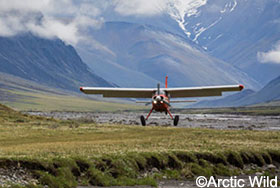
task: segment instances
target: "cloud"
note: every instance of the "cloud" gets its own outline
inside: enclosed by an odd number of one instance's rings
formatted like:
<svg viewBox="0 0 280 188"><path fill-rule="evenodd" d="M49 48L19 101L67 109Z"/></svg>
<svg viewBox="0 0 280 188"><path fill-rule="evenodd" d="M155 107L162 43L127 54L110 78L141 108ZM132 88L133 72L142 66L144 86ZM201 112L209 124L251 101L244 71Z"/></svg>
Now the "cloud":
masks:
<svg viewBox="0 0 280 188"><path fill-rule="evenodd" d="M196 12L198 7L203 5L208 1L206 0L113 0L114 10L116 12L122 15L127 16L133 15L136 16L153 16L172 11L176 11L180 14L181 13L187 13L189 17L191 15L192 15Z"/></svg>
<svg viewBox="0 0 280 188"><path fill-rule="evenodd" d="M103 14L109 13L111 15L112 12L123 16L140 16L147 17L157 15L164 13L168 13L173 17L180 19L183 19L186 13L190 15L194 14L199 6L205 4L207 0L23 0L0 0L0 36L8 37L23 33L30 32L38 36L51 39L54 38L59 38L68 44L76 46L78 42L93 41L88 39L90 38L89 31L93 28L95 29L100 27L104 21Z"/></svg>
<svg viewBox="0 0 280 188"><path fill-rule="evenodd" d="M159 14L166 10L167 5L169 1L167 0L114 0L113 3L115 5L115 9L114 10L118 13L122 15L128 16L129 15L148 16Z"/></svg>
<svg viewBox="0 0 280 188"><path fill-rule="evenodd" d="M86 40L87 36L87 29L91 27L96 28L101 26L103 21L102 17L97 17L100 13L97 7L85 0L77 4L71 0L24 0L26 1L18 0L0 0L0 36L7 37L26 32L30 32L41 37L50 38L59 38L69 44L74 45L83 40Z"/></svg>
<svg viewBox="0 0 280 188"><path fill-rule="evenodd" d="M257 56L259 61L262 63L275 63L280 64L280 41L278 41L274 47L273 48L273 49L267 52L258 52Z"/></svg>

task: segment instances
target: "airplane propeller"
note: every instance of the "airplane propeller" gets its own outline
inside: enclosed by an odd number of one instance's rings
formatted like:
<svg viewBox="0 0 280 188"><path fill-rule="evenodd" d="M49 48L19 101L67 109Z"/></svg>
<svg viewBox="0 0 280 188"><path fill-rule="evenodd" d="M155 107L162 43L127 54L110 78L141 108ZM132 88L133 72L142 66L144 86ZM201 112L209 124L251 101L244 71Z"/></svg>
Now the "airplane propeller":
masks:
<svg viewBox="0 0 280 188"><path fill-rule="evenodd" d="M159 103L163 103L169 105L167 106L171 106L168 102L164 100L165 99L161 96L156 96L153 100L152 102L156 104Z"/></svg>
<svg viewBox="0 0 280 188"><path fill-rule="evenodd" d="M157 86L157 94L160 95L160 83L158 83Z"/></svg>

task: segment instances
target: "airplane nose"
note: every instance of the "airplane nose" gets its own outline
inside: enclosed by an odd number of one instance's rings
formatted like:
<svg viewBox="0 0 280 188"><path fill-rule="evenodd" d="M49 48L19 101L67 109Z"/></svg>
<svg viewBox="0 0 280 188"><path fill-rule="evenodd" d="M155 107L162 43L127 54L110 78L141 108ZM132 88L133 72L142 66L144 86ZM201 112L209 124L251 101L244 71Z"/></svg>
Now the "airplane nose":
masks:
<svg viewBox="0 0 280 188"><path fill-rule="evenodd" d="M156 98L157 101L160 101L161 99L160 95L159 97L158 95Z"/></svg>

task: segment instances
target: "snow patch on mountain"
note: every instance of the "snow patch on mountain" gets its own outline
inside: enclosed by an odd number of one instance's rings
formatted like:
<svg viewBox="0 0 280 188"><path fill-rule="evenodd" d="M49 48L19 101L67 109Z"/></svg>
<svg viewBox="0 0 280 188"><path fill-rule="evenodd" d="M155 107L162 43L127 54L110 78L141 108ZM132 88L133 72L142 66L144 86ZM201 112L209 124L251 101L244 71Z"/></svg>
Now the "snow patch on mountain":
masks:
<svg viewBox="0 0 280 188"><path fill-rule="evenodd" d="M202 33L206 31L214 26L222 20L226 13L230 13L232 12L236 9L237 5L237 0L231 0L227 2L225 2L222 6L220 5L213 6L210 1L204 0L179 0L172 3L171 2L168 10L168 14L175 20L186 35L187 37L196 43L199 44L199 38L202 34ZM200 16L201 14L201 7L208 5L209 4L211 11L215 11L218 14L216 19L209 23L198 23L194 25L189 21L190 17L195 18ZM203 48L206 49L208 48Z"/></svg>
<svg viewBox="0 0 280 188"><path fill-rule="evenodd" d="M230 2L225 5L224 9L219 12L222 14L227 12L231 12L234 11L237 5L237 4L236 0L232 1L234 2Z"/></svg>
<svg viewBox="0 0 280 188"><path fill-rule="evenodd" d="M187 23L185 21L185 17L189 17L194 15L198 15L199 13L198 8L206 4L207 2L207 0L175 0L177 1L170 2L170 5L167 11L168 11L169 15L177 22L179 26L184 32L188 37L190 37L190 33L187 31L186 27Z"/></svg>
<svg viewBox="0 0 280 188"><path fill-rule="evenodd" d="M235 8L237 6L237 2L235 0L234 3L231 9L230 10L231 13Z"/></svg>
<svg viewBox="0 0 280 188"><path fill-rule="evenodd" d="M215 21L207 27L206 28L202 27L197 30L195 28L195 36L193 40L195 42L198 44L198 40L197 40L200 35L205 31L217 24L222 18L223 17L219 17L219 19Z"/></svg>

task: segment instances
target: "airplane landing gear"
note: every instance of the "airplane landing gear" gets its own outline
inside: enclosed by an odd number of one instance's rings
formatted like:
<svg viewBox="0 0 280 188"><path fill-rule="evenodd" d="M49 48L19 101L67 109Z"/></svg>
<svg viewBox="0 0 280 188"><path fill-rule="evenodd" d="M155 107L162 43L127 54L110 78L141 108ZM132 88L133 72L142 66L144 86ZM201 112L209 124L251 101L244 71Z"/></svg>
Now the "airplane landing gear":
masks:
<svg viewBox="0 0 280 188"><path fill-rule="evenodd" d="M173 125L176 126L178 125L179 120L179 116L177 115L173 117L169 109L167 108L165 112L167 115L168 113L170 117L173 121ZM146 118L142 115L141 114L140 119L142 126L146 126L146 122L154 109L155 108L152 108Z"/></svg>
<svg viewBox="0 0 280 188"><path fill-rule="evenodd" d="M143 115L141 115L140 118L142 126L146 126L146 121Z"/></svg>
<svg viewBox="0 0 280 188"><path fill-rule="evenodd" d="M174 123L173 121L174 126L177 126L179 121L179 116L177 114L174 119Z"/></svg>

